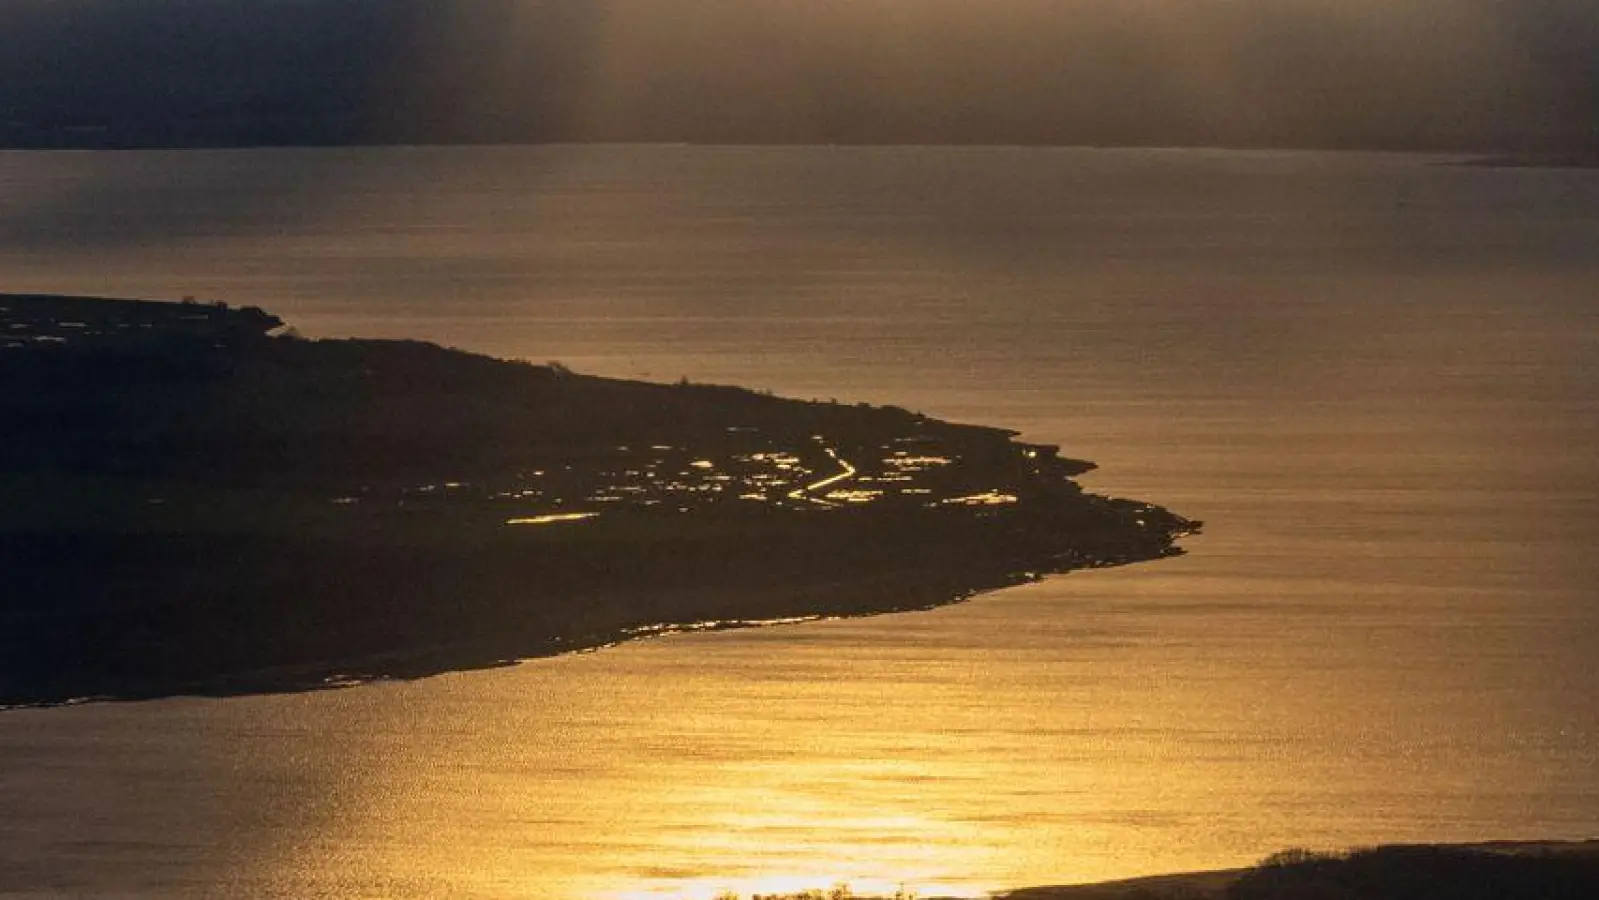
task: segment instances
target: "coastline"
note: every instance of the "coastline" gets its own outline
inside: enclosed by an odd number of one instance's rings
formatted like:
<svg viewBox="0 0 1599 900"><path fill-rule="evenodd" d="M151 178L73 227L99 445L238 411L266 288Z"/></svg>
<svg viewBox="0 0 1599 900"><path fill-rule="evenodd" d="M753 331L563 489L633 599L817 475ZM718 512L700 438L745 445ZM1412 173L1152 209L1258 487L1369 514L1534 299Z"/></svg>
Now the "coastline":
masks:
<svg viewBox="0 0 1599 900"><path fill-rule="evenodd" d="M0 448L0 558L12 589L0 651L0 706L305 690L493 666L665 632L928 608L1060 572L1162 558L1199 525L1149 504L1087 495L1071 478L1093 467L1000 429L947 423L898 408L788 400L730 387L614 381L405 341L304 341L265 311L205 305L0 294L0 372L16 387L0 408L18 427Z"/></svg>
<svg viewBox="0 0 1599 900"><path fill-rule="evenodd" d="M1599 169L1599 154L1589 153L1569 153L1565 154L1511 154L1482 156L1466 159L1456 164L1470 167L1481 168L1526 169L1550 168L1555 169Z"/></svg>

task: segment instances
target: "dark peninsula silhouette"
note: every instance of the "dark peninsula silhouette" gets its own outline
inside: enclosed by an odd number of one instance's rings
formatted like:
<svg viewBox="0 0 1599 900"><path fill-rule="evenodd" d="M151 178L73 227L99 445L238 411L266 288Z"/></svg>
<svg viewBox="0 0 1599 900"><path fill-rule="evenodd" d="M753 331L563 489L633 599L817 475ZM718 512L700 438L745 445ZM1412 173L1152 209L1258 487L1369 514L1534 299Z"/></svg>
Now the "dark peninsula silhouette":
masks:
<svg viewBox="0 0 1599 900"><path fill-rule="evenodd" d="M205 305L0 294L0 573L0 705L306 689L376 678L412 677L588 647L668 630L923 608L1059 571L1153 559L1179 552L1173 541L1198 525L1152 505L1088 495L1070 478L1092 467L997 429L946 423L904 410L780 399L730 387L622 382L404 341L297 339L266 311Z"/></svg>

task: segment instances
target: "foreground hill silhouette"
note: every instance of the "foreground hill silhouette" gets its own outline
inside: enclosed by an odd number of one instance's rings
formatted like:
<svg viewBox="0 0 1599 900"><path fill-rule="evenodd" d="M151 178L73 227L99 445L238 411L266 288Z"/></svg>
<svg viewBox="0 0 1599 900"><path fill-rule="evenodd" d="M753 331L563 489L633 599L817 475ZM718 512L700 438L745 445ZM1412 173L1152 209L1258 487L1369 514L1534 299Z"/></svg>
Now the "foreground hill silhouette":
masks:
<svg viewBox="0 0 1599 900"><path fill-rule="evenodd" d="M1275 854L1253 868L1156 877L1082 886L1030 888L1001 894L1002 900L1586 900L1599 896L1599 841L1578 842L1498 842L1462 845L1392 845L1341 853L1317 853L1297 849Z"/></svg>
<svg viewBox="0 0 1599 900"><path fill-rule="evenodd" d="M930 607L1049 573L1165 557L1196 524L1151 505L1088 495L1070 478L1092 467L997 429L951 424L900 409L778 399L735 388L615 381L410 342L296 339L268 312L224 306L0 294L0 578L0 705L44 705L78 700L309 689L373 678L413 677L593 646L660 631Z"/></svg>

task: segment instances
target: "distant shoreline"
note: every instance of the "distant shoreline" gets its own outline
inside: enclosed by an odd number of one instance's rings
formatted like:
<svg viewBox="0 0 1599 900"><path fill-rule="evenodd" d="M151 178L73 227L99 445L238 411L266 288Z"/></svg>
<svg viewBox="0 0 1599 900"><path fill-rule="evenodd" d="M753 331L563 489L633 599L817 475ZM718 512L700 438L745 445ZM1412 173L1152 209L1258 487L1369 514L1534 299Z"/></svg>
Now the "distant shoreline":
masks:
<svg viewBox="0 0 1599 900"><path fill-rule="evenodd" d="M1461 161L1460 165L1481 168L1543 168L1594 169L1599 168L1599 152L1593 153L1550 154L1514 154L1481 156Z"/></svg>
<svg viewBox="0 0 1599 900"><path fill-rule="evenodd" d="M1467 166L1500 167L1599 167L1599 155L1583 150L1523 152L1464 147L1322 146L1307 144L1147 143L1015 141L928 142L898 141L620 140L573 140L349 141L148 143L134 142L111 143L75 142L0 143L0 153L114 153L215 151L452 150L504 150L550 148L588 148L801 149L892 150L898 149L1087 151L1300 154L1340 154L1383 157L1428 157Z"/></svg>

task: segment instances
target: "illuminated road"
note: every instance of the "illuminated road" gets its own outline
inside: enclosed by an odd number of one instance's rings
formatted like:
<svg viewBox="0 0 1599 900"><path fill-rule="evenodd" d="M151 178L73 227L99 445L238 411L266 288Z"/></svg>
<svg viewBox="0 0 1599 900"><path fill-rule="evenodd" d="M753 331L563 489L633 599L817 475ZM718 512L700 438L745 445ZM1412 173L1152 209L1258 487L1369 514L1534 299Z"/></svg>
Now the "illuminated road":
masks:
<svg viewBox="0 0 1599 900"><path fill-rule="evenodd" d="M788 493L787 498L798 501L807 501L826 506L838 505L815 495L822 491L854 477L858 471L856 467L838 455L832 447L823 445L822 450L841 467L842 472L800 487Z"/></svg>

